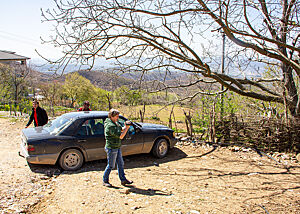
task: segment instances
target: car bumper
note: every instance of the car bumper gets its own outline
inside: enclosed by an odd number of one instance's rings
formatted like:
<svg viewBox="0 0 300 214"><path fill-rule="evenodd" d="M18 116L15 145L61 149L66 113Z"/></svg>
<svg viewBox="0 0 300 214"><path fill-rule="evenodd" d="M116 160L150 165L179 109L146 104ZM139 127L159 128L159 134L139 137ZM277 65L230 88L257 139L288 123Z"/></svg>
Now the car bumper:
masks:
<svg viewBox="0 0 300 214"><path fill-rule="evenodd" d="M20 147L19 156L24 157L28 163L37 164L47 164L54 165L56 163L58 156L58 154L49 154L33 155L29 155L26 149L24 144L21 144Z"/></svg>

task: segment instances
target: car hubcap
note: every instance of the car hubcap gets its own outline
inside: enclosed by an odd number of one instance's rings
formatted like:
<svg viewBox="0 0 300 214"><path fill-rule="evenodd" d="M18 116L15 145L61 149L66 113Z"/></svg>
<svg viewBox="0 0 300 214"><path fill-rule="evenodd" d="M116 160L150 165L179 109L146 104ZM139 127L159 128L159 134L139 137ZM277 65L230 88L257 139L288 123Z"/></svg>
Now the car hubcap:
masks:
<svg viewBox="0 0 300 214"><path fill-rule="evenodd" d="M158 150L160 155L162 155L162 156L166 154L168 149L168 147L167 143L163 141L163 142L160 143Z"/></svg>
<svg viewBox="0 0 300 214"><path fill-rule="evenodd" d="M70 154L68 154L65 158L65 164L69 167L74 167L78 165L80 157L76 154L74 153Z"/></svg>

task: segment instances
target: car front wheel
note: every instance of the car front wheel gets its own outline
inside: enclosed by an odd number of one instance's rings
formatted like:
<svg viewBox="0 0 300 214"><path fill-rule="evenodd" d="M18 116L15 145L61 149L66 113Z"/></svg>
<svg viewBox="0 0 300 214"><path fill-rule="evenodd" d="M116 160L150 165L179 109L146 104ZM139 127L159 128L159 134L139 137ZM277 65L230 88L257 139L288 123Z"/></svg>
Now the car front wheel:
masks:
<svg viewBox="0 0 300 214"><path fill-rule="evenodd" d="M166 156L168 152L169 148L169 147L168 143L166 139L160 139L158 140L157 140L153 147L152 151L153 155L159 158L162 158Z"/></svg>
<svg viewBox="0 0 300 214"><path fill-rule="evenodd" d="M61 156L59 160L59 165L60 165L62 169L69 171L74 171L78 169L82 166L83 162L83 156L81 152L76 149L69 149L65 151L64 151Z"/></svg>

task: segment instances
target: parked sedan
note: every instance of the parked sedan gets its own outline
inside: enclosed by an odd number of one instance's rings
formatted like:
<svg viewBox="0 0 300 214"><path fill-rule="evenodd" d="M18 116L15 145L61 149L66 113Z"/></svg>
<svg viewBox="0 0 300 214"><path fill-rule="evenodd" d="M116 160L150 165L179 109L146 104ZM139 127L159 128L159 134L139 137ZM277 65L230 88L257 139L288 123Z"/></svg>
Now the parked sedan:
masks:
<svg viewBox="0 0 300 214"><path fill-rule="evenodd" d="M65 170L76 170L80 168L84 162L106 158L106 154L104 148L105 144L104 129L104 121L108 116L108 112L100 111L77 112L67 113L59 117L42 127L28 128L22 130L22 138L20 155L26 158L29 163L38 164L48 164L53 165L57 163ZM142 153L151 153L160 159L166 156L170 148L173 148L176 142L175 134L173 130L165 126L161 125L145 123L139 123L133 122L126 136L122 141L122 152L123 156ZM123 127L127 119L120 115L119 122Z"/></svg>

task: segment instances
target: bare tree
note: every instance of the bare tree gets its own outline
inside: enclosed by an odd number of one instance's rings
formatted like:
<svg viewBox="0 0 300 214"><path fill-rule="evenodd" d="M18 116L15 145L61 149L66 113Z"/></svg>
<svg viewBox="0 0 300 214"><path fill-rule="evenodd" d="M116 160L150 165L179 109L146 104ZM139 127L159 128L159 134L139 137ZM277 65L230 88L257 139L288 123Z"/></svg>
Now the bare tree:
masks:
<svg viewBox="0 0 300 214"><path fill-rule="evenodd" d="M283 103L285 99L292 116L300 116L300 108L299 89L296 84L300 77L299 52L299 44L300 30L299 15L300 5L299 0L228 0L224 1L216 0L177 0L173 1L155 0L81 0L63 1L56 1L57 8L43 12L44 20L55 22L56 30L56 35L47 41L63 48L64 56L55 62L60 66L64 67L73 60L77 60L81 63L93 66L97 57L102 57L115 60L123 71L141 71L141 81L145 73L151 71L159 71L167 76L175 72L185 72L194 74L193 81L186 83L178 81L178 85L168 86L165 81L162 88L171 89L178 87L189 87L209 80L241 95L261 100ZM218 31L224 32L230 44L226 55L231 57L227 65L228 72L224 74L220 71L218 53L221 52L218 46L221 36ZM254 62L266 65L275 65L281 68L280 76L270 79L264 79L263 76L253 75L255 70L250 69ZM273 81L282 83L283 91L279 94L272 86ZM202 93L207 94L203 91L199 90L185 98L192 98Z"/></svg>
<svg viewBox="0 0 300 214"><path fill-rule="evenodd" d="M2 82L7 89L7 98L14 103L15 107L19 104L20 98L24 96L24 93L26 85L26 77L28 76L29 72L30 69L24 64L17 62L12 62L8 64L0 64L0 76L1 78L0 82Z"/></svg>

